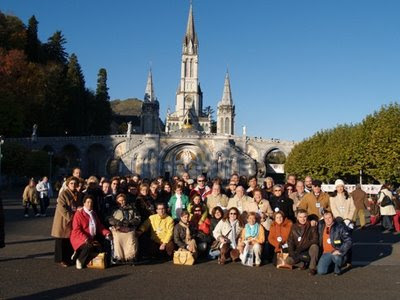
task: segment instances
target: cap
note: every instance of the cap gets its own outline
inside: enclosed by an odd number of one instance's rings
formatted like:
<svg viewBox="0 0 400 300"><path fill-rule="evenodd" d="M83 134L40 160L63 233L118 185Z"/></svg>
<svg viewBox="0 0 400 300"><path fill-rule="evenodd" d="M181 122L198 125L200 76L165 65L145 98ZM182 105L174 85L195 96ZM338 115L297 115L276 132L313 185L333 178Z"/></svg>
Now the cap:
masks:
<svg viewBox="0 0 400 300"><path fill-rule="evenodd" d="M345 185L343 180L339 179L338 178L335 182L335 187L342 185L343 187Z"/></svg>

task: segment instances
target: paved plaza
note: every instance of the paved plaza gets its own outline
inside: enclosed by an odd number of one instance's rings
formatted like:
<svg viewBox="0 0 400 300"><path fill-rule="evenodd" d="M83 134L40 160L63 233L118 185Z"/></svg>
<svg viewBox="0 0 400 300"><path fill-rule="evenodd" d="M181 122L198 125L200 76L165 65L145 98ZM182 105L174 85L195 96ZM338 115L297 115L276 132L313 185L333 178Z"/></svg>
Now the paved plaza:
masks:
<svg viewBox="0 0 400 300"><path fill-rule="evenodd" d="M176 266L169 262L157 264L132 266L116 266L103 270L78 270L74 267L62 268L53 262L54 241L49 237L53 217L25 219L19 200L4 198L6 220L6 248L0 250L0 299L11 299L65 298L76 299L90 299L94 298L113 299L173 298L178 299L230 298L234 299L247 297L277 299L322 299L329 297L336 299L399 299L400 291L400 237L392 234L382 234L378 228L369 228L354 233L355 244L353 248L354 268L337 278L332 275L310 277L306 271L292 270L294 271L277 270L271 265L264 265L258 268L245 267L237 263L220 266L214 261L205 261L191 267ZM50 213L54 213L54 200L53 202Z"/></svg>

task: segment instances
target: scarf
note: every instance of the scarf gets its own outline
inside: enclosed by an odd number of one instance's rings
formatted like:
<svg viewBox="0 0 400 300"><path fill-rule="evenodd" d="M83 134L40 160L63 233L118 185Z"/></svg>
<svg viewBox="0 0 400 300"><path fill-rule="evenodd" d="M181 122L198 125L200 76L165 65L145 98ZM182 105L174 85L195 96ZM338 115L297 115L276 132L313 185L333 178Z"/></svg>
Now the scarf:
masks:
<svg viewBox="0 0 400 300"><path fill-rule="evenodd" d="M179 218L180 214L182 211L182 202L181 195L176 195L175 210L176 217Z"/></svg>
<svg viewBox="0 0 400 300"><path fill-rule="evenodd" d="M245 226L245 239L250 238L248 237L252 237L254 238L258 236L259 229L259 225L260 224L256 223L253 225L251 225L247 223Z"/></svg>
<svg viewBox="0 0 400 300"><path fill-rule="evenodd" d="M96 234L96 223L94 214L93 210L90 210L90 211L85 207L83 208L86 214L87 213L89 216L90 217L89 222L89 231L91 236L94 237Z"/></svg>
<svg viewBox="0 0 400 300"><path fill-rule="evenodd" d="M180 220L179 224L186 229L185 243L188 244L190 242L191 238L190 229L189 230L189 225L184 223L181 221Z"/></svg>
<svg viewBox="0 0 400 300"><path fill-rule="evenodd" d="M235 222L228 221L231 226L231 230L229 240L230 238L231 243L231 247L234 249L236 249L237 245L236 236L236 225L238 222L238 220L233 221Z"/></svg>

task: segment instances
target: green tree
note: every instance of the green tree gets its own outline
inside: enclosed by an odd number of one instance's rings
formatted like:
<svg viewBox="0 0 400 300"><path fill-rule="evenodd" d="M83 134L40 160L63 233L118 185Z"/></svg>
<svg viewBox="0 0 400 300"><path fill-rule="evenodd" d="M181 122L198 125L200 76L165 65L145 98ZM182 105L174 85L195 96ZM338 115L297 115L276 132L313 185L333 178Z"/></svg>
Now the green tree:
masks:
<svg viewBox="0 0 400 300"><path fill-rule="evenodd" d="M28 26L26 32L27 41L25 49L26 54L29 60L30 61L35 62L39 62L40 60L41 44L38 38L38 22L34 15L29 19L28 24Z"/></svg>
<svg viewBox="0 0 400 300"><path fill-rule="evenodd" d="M68 60L67 59L68 55L65 49L66 40L61 31L56 31L48 40L46 44L44 45L44 49L47 61L48 60L53 61L66 65Z"/></svg>

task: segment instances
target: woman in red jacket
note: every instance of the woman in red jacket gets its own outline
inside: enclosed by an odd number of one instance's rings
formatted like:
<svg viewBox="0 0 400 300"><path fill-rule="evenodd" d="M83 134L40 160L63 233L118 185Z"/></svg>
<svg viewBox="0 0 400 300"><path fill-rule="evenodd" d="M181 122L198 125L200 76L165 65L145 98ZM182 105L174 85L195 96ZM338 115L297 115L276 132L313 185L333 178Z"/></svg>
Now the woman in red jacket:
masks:
<svg viewBox="0 0 400 300"><path fill-rule="evenodd" d="M105 228L100 222L99 219L93 210L93 200L92 196L88 195L83 199L83 209L76 212L73 219L72 230L70 238L72 246L76 252L74 256L77 257L76 262L76 268L80 270L84 266L102 250L100 244L95 237L101 234L107 238L111 238L111 232Z"/></svg>

